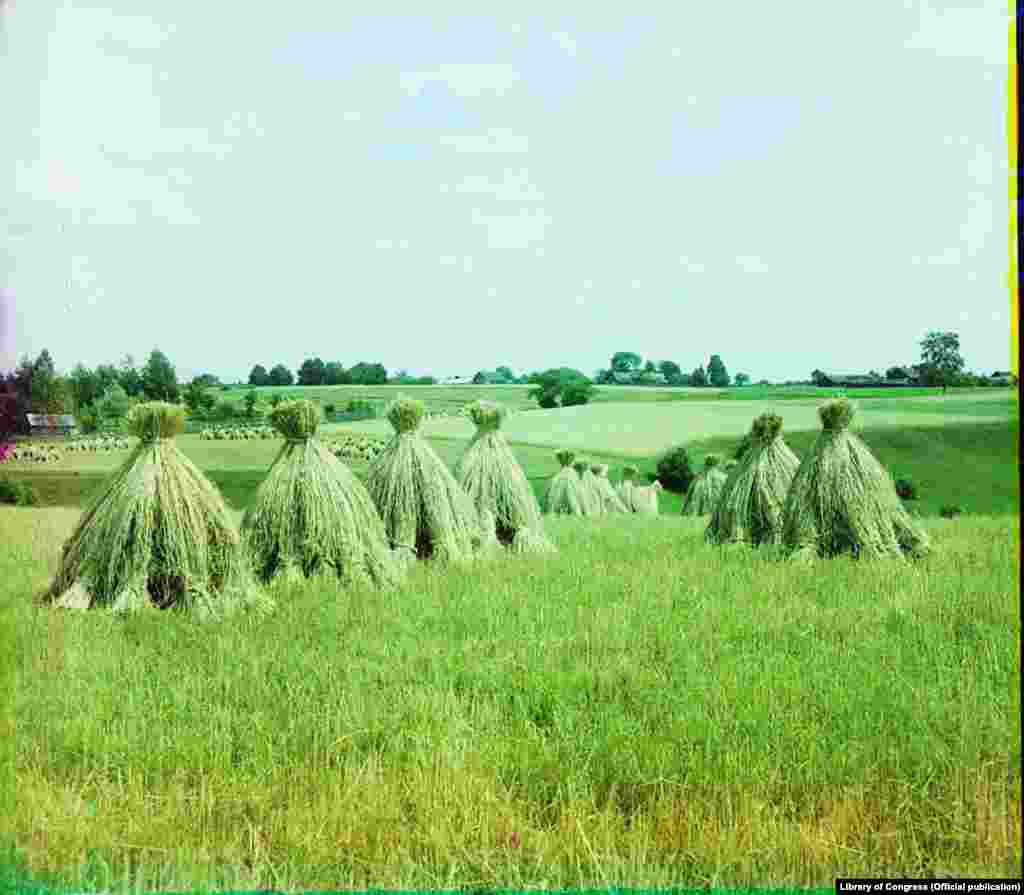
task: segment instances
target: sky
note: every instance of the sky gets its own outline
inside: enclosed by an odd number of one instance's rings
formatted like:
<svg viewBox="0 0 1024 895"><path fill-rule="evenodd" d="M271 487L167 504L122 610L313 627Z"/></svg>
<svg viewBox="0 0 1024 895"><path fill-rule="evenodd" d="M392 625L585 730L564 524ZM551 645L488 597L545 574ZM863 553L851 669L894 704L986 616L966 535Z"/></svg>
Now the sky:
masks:
<svg viewBox="0 0 1024 895"><path fill-rule="evenodd" d="M968 370L1010 369L1008 96L1010 10L1004 0L865 0L861 2L557 4L458 4L342 3L294 0L256 16L238 0L9 1L1 8L0 101L6 124L0 146L0 370L48 347L60 371L164 351L184 381L201 371L244 381L253 365L298 367L307 356L444 377L507 365L518 373L566 365L592 374L620 350L693 369L719 353L729 372L777 381L808 378L811 370L862 372L920 360L919 342L929 330L955 330Z"/></svg>

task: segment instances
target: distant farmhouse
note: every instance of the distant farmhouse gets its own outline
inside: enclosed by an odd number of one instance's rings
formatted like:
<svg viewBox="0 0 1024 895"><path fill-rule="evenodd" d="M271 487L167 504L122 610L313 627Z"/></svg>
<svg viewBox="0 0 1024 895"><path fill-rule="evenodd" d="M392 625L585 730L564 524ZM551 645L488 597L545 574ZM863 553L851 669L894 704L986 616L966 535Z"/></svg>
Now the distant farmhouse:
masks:
<svg viewBox="0 0 1024 895"><path fill-rule="evenodd" d="M67 436L73 434L76 429L76 421L74 415L68 414L41 414L27 413L26 417L30 427L30 435L35 436Z"/></svg>
<svg viewBox="0 0 1024 895"><path fill-rule="evenodd" d="M666 377L661 373L655 373L636 371L631 372L613 372L612 376L615 384L623 385L646 384L667 384Z"/></svg>
<svg viewBox="0 0 1024 895"><path fill-rule="evenodd" d="M890 379L876 374L843 374L825 373L819 380L819 385L823 387L852 388L879 388L916 386L920 385L920 371L918 366L907 368L899 368L899 374Z"/></svg>
<svg viewBox="0 0 1024 895"><path fill-rule="evenodd" d="M444 385L467 385L472 384L472 377L462 376L449 376L441 379L439 384Z"/></svg>

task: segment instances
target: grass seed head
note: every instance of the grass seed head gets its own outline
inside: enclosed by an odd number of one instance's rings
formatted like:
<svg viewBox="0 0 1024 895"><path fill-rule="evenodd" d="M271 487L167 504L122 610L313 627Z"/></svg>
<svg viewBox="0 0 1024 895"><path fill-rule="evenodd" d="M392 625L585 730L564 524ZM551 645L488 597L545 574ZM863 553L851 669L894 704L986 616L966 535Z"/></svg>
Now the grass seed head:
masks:
<svg viewBox="0 0 1024 895"><path fill-rule="evenodd" d="M721 461L721 457L717 454L711 453L706 456L704 460L704 465L705 469L711 469L720 465Z"/></svg>
<svg viewBox="0 0 1024 895"><path fill-rule="evenodd" d="M575 454L572 450L563 449L556 451L555 455L562 467L571 467L575 458Z"/></svg>

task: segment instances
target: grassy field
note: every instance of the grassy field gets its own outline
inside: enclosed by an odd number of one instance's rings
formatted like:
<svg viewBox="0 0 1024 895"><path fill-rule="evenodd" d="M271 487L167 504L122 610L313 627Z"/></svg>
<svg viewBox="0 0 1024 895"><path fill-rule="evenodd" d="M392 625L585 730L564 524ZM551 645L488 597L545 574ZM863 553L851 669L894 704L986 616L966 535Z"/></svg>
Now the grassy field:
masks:
<svg viewBox="0 0 1024 895"><path fill-rule="evenodd" d="M108 889L126 884L184 890L209 885L233 889L533 887L797 884L827 885L834 876L1011 876L1020 867L1020 620L1016 592L1020 531L1015 519L986 517L926 523L941 553L920 568L835 562L824 568L797 569L746 551L719 551L702 543L700 522L664 517L549 522L561 552L557 560L501 560L445 574L421 566L397 594L300 590L278 593L283 609L260 626L237 622L210 629L158 613L131 618L36 611L23 598L44 584L76 515L72 510L4 509L0 525L14 536L0 553L0 593L18 625L20 682L16 693L18 799L0 820L0 829L19 843L24 872L53 885Z"/></svg>
<svg viewBox="0 0 1024 895"><path fill-rule="evenodd" d="M533 385L408 386L386 385L382 386L319 386L259 387L255 390L265 402L274 394L292 394L342 406L350 400L358 399L385 402L403 394L421 399L432 409L455 408L478 399L498 401L514 409L535 409L539 405L527 396ZM741 401L821 399L844 393L841 389L820 389L813 387L757 386L714 388L625 386L598 386L592 401L596 403L641 403L687 401ZM208 391L215 397L242 405L244 396L250 389L244 386L223 390L214 387ZM908 397L941 395L941 388L901 388L895 393L898 401ZM858 399L895 396L893 389L851 389L847 394ZM949 394L984 395L991 392L1005 395L1010 389L957 389Z"/></svg>
<svg viewBox="0 0 1024 895"><path fill-rule="evenodd" d="M641 459L674 445L721 436L743 436L758 413L776 409L783 416L785 433L803 430L821 430L817 411L821 400L793 399L781 407L771 401L598 404L514 414L502 425L508 439L517 443L598 451ZM998 396L959 395L933 400L908 400L906 409L897 399L882 399L883 405L877 407L874 399L858 400L859 409L852 430L906 425L935 426L988 419L1019 417L1019 404L1015 394ZM470 438L475 430L470 420L455 418L436 418L423 423L424 435ZM392 431L387 420L369 420L328 427L388 436Z"/></svg>
<svg viewBox="0 0 1024 895"><path fill-rule="evenodd" d="M448 572L422 564L395 594L304 587L279 592L279 613L257 625L242 618L213 628L156 611L131 618L40 611L27 598L46 584L81 507L123 455L77 455L55 471L23 472L59 506L0 509L0 610L14 625L17 801L0 816L0 841L17 841L20 874L53 886L87 888L332 889L375 886L408 889L784 884L831 886L835 876L1019 876L1021 869L1019 420L1003 396L946 396L863 413L861 436L889 469L916 482L921 497L914 502L937 552L920 565L837 561L797 567L745 549L715 549L702 542L704 519L682 520L677 495L661 492L661 516L545 520L561 552L554 558L504 558ZM276 442L211 442L184 435L176 443L215 481L240 515L279 448ZM726 422L702 426L706 411L697 403L660 410L696 414L683 426L695 466L709 450L730 452L758 409L748 404L739 431L723 402ZM653 475L656 453L629 453L607 425L584 443L590 454L618 466L633 456ZM556 468L550 429L544 446L517 444L513 448L538 491ZM784 408L788 442L799 455L809 450L819 426L796 427L798 402ZM430 441L451 466L465 447L464 434ZM618 405L629 426L638 426L648 406ZM950 521L936 515L944 504L959 504L966 514Z"/></svg>

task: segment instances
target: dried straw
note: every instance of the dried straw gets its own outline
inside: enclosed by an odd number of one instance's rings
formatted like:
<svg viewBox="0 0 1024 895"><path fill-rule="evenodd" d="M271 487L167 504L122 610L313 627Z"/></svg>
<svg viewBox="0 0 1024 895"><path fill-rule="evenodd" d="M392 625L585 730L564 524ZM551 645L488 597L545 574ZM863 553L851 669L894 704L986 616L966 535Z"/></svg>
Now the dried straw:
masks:
<svg viewBox="0 0 1024 895"><path fill-rule="evenodd" d="M634 480L639 473L638 467L632 465L625 465L622 470L621 479L618 489L618 493L622 501L628 512L635 512L634 499L634 492L637 487Z"/></svg>
<svg viewBox="0 0 1024 895"><path fill-rule="evenodd" d="M418 427L426 410L421 401L400 397L389 406L387 416L396 433L369 466L367 482L368 490L381 515L391 548L419 558L434 558L443 561L458 561L471 559L475 545L480 543L483 536L480 518L472 501L455 479L449 469L419 433Z"/></svg>
<svg viewBox="0 0 1024 895"><path fill-rule="evenodd" d="M655 515L659 513L658 492L663 489L660 481L656 480L649 486L633 486L631 493L631 497L633 512L641 514Z"/></svg>
<svg viewBox="0 0 1024 895"><path fill-rule="evenodd" d="M708 454L705 459L704 469L691 485L683 503L681 515L686 516L698 516L712 513L723 490L728 477L721 469L719 456L715 454Z"/></svg>
<svg viewBox="0 0 1024 895"><path fill-rule="evenodd" d="M580 490L584 512L584 515L594 516L605 514L603 497L597 484L596 478L591 469L591 462L584 458L576 458L573 463L573 467L580 479Z"/></svg>
<svg viewBox="0 0 1024 895"><path fill-rule="evenodd" d="M784 507L783 522L783 544L788 554L794 558L833 557L845 553L863 557L923 557L931 551L928 537L905 510L896 492L894 481L863 441L847 429L857 408L847 399L842 398L823 404L819 409L823 430L796 473Z"/></svg>
<svg viewBox="0 0 1024 895"><path fill-rule="evenodd" d="M800 462L781 437L782 418L774 414L766 413L756 418L751 427L751 445L729 475L714 509L704 537L714 544L747 543L756 546L763 544L777 544L781 539L782 510L790 484Z"/></svg>
<svg viewBox="0 0 1024 895"><path fill-rule="evenodd" d="M544 512L550 514L585 515L584 500L579 476L573 467L574 452L562 449L555 453L562 467L549 483L544 496Z"/></svg>
<svg viewBox="0 0 1024 895"><path fill-rule="evenodd" d="M286 439L242 521L243 538L258 577L265 583L275 579L296 581L319 574L338 578L344 586L366 583L386 588L394 586L401 580L401 570L390 552L382 521L364 484L314 436L322 416L318 406L307 400L282 402L269 414L271 423Z"/></svg>
<svg viewBox="0 0 1024 895"><path fill-rule="evenodd" d="M608 478L609 465L605 464L592 464L591 469L596 478L596 485L604 507L604 511L609 514L632 512L627 507L619 494Z"/></svg>
<svg viewBox="0 0 1024 895"><path fill-rule="evenodd" d="M529 482L500 429L506 410L500 405L492 402L478 401L470 406L469 415L477 426L477 432L455 467L455 477L473 502L485 526L489 524L482 514L487 513L490 520L490 536L495 536L502 545L511 546L517 542L517 534L524 529L533 530L533 537L522 536L518 539L519 549L524 552L534 549L549 552L555 548L543 536L540 510Z"/></svg>
<svg viewBox="0 0 1024 895"><path fill-rule="evenodd" d="M41 600L56 606L84 608L103 607L126 612L152 607L189 610L202 619L218 619L240 607L269 612L275 603L254 584L233 519L216 487L173 445L172 437L184 429L184 408L159 401L134 406L127 417L127 428L141 440L86 511L65 545L57 574Z"/></svg>

